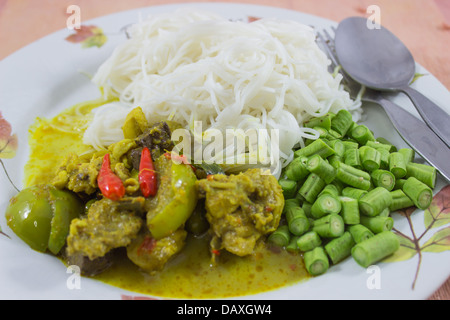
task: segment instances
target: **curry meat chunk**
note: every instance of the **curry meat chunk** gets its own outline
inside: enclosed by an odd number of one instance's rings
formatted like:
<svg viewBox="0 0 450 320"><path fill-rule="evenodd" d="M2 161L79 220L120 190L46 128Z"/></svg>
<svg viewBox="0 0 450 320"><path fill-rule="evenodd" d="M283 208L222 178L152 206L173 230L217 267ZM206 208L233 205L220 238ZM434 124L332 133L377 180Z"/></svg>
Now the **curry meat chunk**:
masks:
<svg viewBox="0 0 450 320"><path fill-rule="evenodd" d="M67 255L71 255L80 254L88 257L92 260L106 255L110 250L120 247L126 247L137 235L143 224L143 219L133 210L126 210L122 201L112 201L104 197L103 199L95 202L91 205L88 211L87 216L80 219L75 219L71 222L70 229L70 233L67 239ZM136 206L135 202L132 206Z"/></svg>
<svg viewBox="0 0 450 320"><path fill-rule="evenodd" d="M127 195L132 195L137 193L139 189L139 184L137 177L133 177L130 171L131 167L128 163L127 158L127 154L136 147L134 140L124 139L112 145L106 150L91 153L78 156L71 152L63 161L58 169L52 182L53 185L60 189L66 188L77 193L85 193L89 195L98 192L98 188L97 179L102 166L103 158L106 152L110 153L111 157L111 167L113 171L124 183Z"/></svg>
<svg viewBox="0 0 450 320"><path fill-rule="evenodd" d="M131 261L145 271L151 274L156 272L162 270L166 263L184 247L187 232L181 228L168 236L157 240L152 237L148 231L142 232L133 241L127 248L127 256Z"/></svg>
<svg viewBox="0 0 450 320"><path fill-rule="evenodd" d="M61 189L66 188L77 193L83 192L87 194L92 194L98 190L97 181L97 176L102 164L102 157L95 157L90 158L84 157L80 157L73 153L70 153L65 159L57 171L55 177L52 182L57 188Z"/></svg>
<svg viewBox="0 0 450 320"><path fill-rule="evenodd" d="M200 196L205 198L206 216L210 224L213 235L211 242L212 249L219 250L223 248L232 253L241 256L252 254L258 241L262 236L275 231L279 224L284 204L284 199L281 188L273 175L267 174L260 169L251 169L237 175L215 175L197 182Z"/></svg>
<svg viewBox="0 0 450 320"><path fill-rule="evenodd" d="M135 142L137 147L129 152L128 156L130 162L134 169L139 170L139 166L142 149L146 147L150 150L153 159L157 159L166 152L169 152L173 149L174 145L173 141L171 139L171 131L169 125L165 122L158 122L146 129L143 133L136 137Z"/></svg>

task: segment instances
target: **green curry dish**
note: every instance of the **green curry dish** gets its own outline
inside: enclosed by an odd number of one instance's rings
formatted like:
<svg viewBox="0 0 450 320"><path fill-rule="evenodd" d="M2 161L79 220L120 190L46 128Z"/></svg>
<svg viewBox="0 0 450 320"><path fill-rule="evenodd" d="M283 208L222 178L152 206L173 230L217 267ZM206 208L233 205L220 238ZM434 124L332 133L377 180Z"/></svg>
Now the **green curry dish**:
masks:
<svg viewBox="0 0 450 320"><path fill-rule="evenodd" d="M66 239L69 233L69 227L72 220L80 216L84 210L83 204L75 194L69 191L59 190L50 185L37 185L23 190L11 199L5 214L8 225L14 232L19 237L33 249L42 252L44 252L48 250L54 254L58 254L66 243Z"/></svg>
<svg viewBox="0 0 450 320"><path fill-rule="evenodd" d="M239 256L245 256L253 253L258 240L264 236L276 230L279 224L284 204L283 192L274 176L264 174L261 169L251 169L237 175L225 175L221 174L210 176L206 179L198 180L199 195L205 198L206 217L210 225L213 237L210 243L213 252L223 249Z"/></svg>

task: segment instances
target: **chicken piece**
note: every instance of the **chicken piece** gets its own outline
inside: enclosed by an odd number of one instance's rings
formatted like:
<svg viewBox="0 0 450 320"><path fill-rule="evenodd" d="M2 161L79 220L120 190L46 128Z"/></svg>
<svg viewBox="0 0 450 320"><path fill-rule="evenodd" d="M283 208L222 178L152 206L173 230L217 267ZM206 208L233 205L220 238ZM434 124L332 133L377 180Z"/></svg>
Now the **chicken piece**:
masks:
<svg viewBox="0 0 450 320"><path fill-rule="evenodd" d="M69 153L59 167L52 182L53 185L60 189L66 188L77 193L85 193L89 195L93 194L99 191L97 181L98 175L102 165L104 155L106 151L100 151L78 156L73 153ZM124 139L110 146L107 151L111 156L111 167L116 175L123 181L126 189L126 194L131 195L135 195L139 190L139 183L136 176L135 178L130 172L131 166L126 162L128 161L127 154L137 146L134 140Z"/></svg>
<svg viewBox="0 0 450 320"><path fill-rule="evenodd" d="M122 201L114 201L104 198L101 200L97 201L90 206L87 216L80 219L73 219L70 226L70 233L67 239L67 255L70 256L80 254L87 257L91 260L105 256L110 250L120 247L126 247L138 234L141 227L144 223L140 215L144 205L144 201L133 201L129 203ZM137 209L140 203L142 208Z"/></svg>
<svg viewBox="0 0 450 320"><path fill-rule="evenodd" d="M86 155L80 157L73 153L69 153L57 171L55 177L52 182L57 188L61 189L66 188L77 193L83 192L87 194L92 194L98 190L97 182L97 178L102 162L102 155L96 154L90 158Z"/></svg>
<svg viewBox="0 0 450 320"><path fill-rule="evenodd" d="M157 240L152 237L148 231L140 233L127 248L127 252L128 258L142 269L149 273L153 273L163 269L163 268L168 261L183 248L185 239L187 235L186 231L182 229L179 229L167 237Z"/></svg>
<svg viewBox="0 0 450 320"><path fill-rule="evenodd" d="M222 174L210 176L197 182L200 196L205 198L206 216L210 224L213 235L211 246L213 250L219 250L223 248L232 253L241 256L252 254L257 242L262 236L272 232L278 227L284 205L282 190L274 176L265 173L260 169L250 169L243 173L227 176Z"/></svg>

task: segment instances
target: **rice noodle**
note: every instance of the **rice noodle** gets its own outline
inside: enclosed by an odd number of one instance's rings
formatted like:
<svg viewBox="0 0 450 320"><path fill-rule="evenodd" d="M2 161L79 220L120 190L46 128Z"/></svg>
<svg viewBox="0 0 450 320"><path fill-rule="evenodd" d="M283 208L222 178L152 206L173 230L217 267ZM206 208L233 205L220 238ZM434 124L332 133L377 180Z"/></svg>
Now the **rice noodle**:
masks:
<svg viewBox="0 0 450 320"><path fill-rule="evenodd" d="M150 122L172 120L191 130L195 121L201 121L203 128L224 130L228 128L279 130L279 153L281 162L285 163L292 158L292 147L303 144L303 138L314 136L316 132L302 127L303 122L313 116L323 115L329 111L336 112L342 108L351 111L355 121L360 118L360 103L352 100L341 84L341 76L328 73L329 60L316 44L314 30L310 27L294 21L264 18L251 23L232 21L208 12L180 10L173 13L153 15L131 27L129 31L131 38L115 49L112 55L100 66L92 81L103 89L105 97L118 97L120 101L107 104L94 111L93 119L84 135L84 142L98 149L123 138L121 127L127 114L132 108L140 106Z"/></svg>

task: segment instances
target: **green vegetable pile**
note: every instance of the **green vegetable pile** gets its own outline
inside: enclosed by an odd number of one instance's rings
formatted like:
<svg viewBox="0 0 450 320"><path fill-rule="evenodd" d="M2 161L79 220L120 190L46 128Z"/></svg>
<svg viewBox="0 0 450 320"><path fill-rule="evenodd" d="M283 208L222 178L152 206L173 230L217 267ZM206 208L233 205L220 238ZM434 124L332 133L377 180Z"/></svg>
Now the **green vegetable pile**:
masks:
<svg viewBox="0 0 450 320"><path fill-rule="evenodd" d="M431 204L436 178L436 169L431 166L413 162L415 155L414 150L406 148L398 149L384 138L375 138L372 131L365 125L355 123L347 110L341 110L337 114L329 113L324 116L311 119L304 126L317 130L321 136L316 140L307 140L304 147L295 151L295 158L284 170L279 182L283 190L285 199L284 219L276 231L269 236L269 242L295 252L303 253L305 267L311 275L316 276L325 273L332 264L336 264L350 256L362 267L367 267L394 253L399 247L399 240L392 230L394 222L390 214L395 211L413 206L422 209L428 208Z"/></svg>

